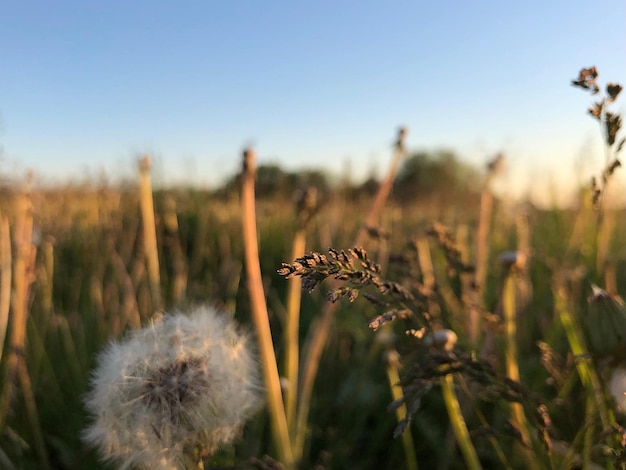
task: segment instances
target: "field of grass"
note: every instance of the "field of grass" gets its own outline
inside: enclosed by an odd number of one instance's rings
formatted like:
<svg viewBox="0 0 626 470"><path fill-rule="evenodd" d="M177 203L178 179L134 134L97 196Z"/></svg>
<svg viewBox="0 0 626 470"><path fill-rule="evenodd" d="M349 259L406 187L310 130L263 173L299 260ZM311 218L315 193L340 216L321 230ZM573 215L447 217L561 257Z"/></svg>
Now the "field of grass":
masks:
<svg viewBox="0 0 626 470"><path fill-rule="evenodd" d="M27 183L6 184L0 195L0 332L1 336L0 469L68 469L119 468L119 463L105 463L80 436L91 420L84 405L98 353L111 340L151 323L162 312L188 311L206 303L235 318L253 337L268 403L245 426L239 438L186 468L414 469L419 468L624 468L624 419L607 387L626 354L626 310L620 298L626 276L625 213L597 203L617 160L617 141L607 142L613 167L592 190L582 190L577 209L539 209L528 204L506 205L491 194L490 180L497 177L497 164L488 168L478 202L459 200L440 207L418 200L400 202L387 196L403 151L400 135L387 178L374 196L348 197L343 189L331 190L318 201L302 198L297 203L281 198L254 199L254 163L247 161L239 190L218 194L191 189L152 190L149 160L141 161L136 186L86 185L52 189L30 188ZM335 304L326 301L329 290L337 298Z"/></svg>

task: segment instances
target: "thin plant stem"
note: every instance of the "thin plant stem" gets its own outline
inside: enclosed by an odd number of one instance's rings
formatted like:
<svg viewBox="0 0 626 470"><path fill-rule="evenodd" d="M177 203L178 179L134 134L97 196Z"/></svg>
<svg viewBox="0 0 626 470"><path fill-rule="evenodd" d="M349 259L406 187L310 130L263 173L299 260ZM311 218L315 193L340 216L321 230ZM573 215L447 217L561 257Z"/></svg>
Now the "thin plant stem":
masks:
<svg viewBox="0 0 626 470"><path fill-rule="evenodd" d="M42 290L42 304L43 310L47 315L52 313L53 309L53 289L54 267L54 239L51 237L47 237L42 241L40 249L43 257L42 268L42 274L38 279L38 283L41 284Z"/></svg>
<svg viewBox="0 0 626 470"><path fill-rule="evenodd" d="M476 270L475 275L476 289L478 296L482 299L484 293L487 274L487 268L489 253L489 233L493 203L493 197L490 189L487 184L481 193L479 223L477 232L476 249ZM472 343L477 342L476 338L470 338Z"/></svg>
<svg viewBox="0 0 626 470"><path fill-rule="evenodd" d="M611 428L612 422L605 400L600 380L593 365L593 361L586 345L581 327L566 305L563 288L556 286L553 290L555 302L555 308L565 331L569 344L571 350L576 360L576 368L579 376L584 386L590 390L594 399L599 415L603 430L606 431Z"/></svg>
<svg viewBox="0 0 626 470"><path fill-rule="evenodd" d="M0 429L4 429L5 420L11 404L15 379L19 380L25 402L27 416L29 420L35 443L35 448L39 456L39 463L43 469L50 469L50 465L37 410L25 359L29 299L31 286L35 276L35 267L36 249L32 242L33 229L32 206L29 186L18 197L14 237L16 254L13 269L13 275L14 297L12 315L10 347L5 370L5 376L0 413Z"/></svg>
<svg viewBox="0 0 626 470"><path fill-rule="evenodd" d="M163 224L165 240L163 244L168 247L172 260L171 300L174 305L180 304L184 300L187 284L187 266L181 245L178 220L176 209L176 203L173 197L168 197L165 202L165 207L163 219Z"/></svg>
<svg viewBox="0 0 626 470"><path fill-rule="evenodd" d="M513 470L511 465L506 457L505 453L499 443L497 438L493 437L488 437L489 440L501 463L503 468L507 470ZM471 399L471 403L473 404L474 400L473 394L463 376L460 374L456 376L460 385L465 393L466 396ZM486 427L490 425L484 415L479 408L473 407L476 414L482 425Z"/></svg>
<svg viewBox="0 0 626 470"><path fill-rule="evenodd" d="M442 463L444 469L449 463L450 457L455 447L455 442L459 445L466 460L471 460L476 453L470 440L469 443L459 441L459 437L469 440L469 436L460 404L453 389L449 390L449 386L454 387L454 382L452 374L442 378L441 383L442 389L451 421L446 441L447 455L448 462L444 456ZM432 261L428 239L423 236L417 240L416 245L423 284L426 288L433 289L436 287L436 281L434 267ZM429 312L433 318L433 329L440 329L443 327L441 322L440 307L435 301L429 299ZM453 422L453 420L461 420L462 422Z"/></svg>
<svg viewBox="0 0 626 470"><path fill-rule="evenodd" d="M582 461L582 468L588 468L591 461L591 455L592 451L594 430L593 419L596 409L594 400L591 391L587 389L586 392L586 399L585 420L587 424L584 428L584 433Z"/></svg>
<svg viewBox="0 0 626 470"><path fill-rule="evenodd" d="M386 372L393 400L397 402L403 399L404 396L402 387L400 384L399 370L400 362L398 351L392 350L387 352L386 356L387 362ZM407 470L417 470L418 466L413 437L409 427L407 426L402 433L402 439L405 456L405 462ZM400 422L406 418L407 412L406 405L403 403L395 409L397 421Z"/></svg>
<svg viewBox="0 0 626 470"><path fill-rule="evenodd" d="M392 189L398 166L405 153L404 142L407 132L405 128L401 128L399 131L398 139L395 145L393 155L387 175L385 179L380 186L372 206L366 218L365 225L361 227L356 239L355 245L360 246L365 241L367 234L367 228L378 225L381 213Z"/></svg>
<svg viewBox="0 0 626 470"><path fill-rule="evenodd" d="M314 324L305 348L306 353L302 370L299 393L299 398L297 414L296 448L303 448L313 388L323 350L327 341L334 314L337 308L338 303L326 303L321 316ZM404 142L407 132L405 128L400 129L387 176L379 188L373 204L366 219L365 226L361 228L357 235L354 245L359 246L363 244L367 235L367 227L376 226L380 218L380 214L391 191L399 163L405 154Z"/></svg>
<svg viewBox="0 0 626 470"><path fill-rule="evenodd" d="M508 271L505 276L502 298L505 333L505 351L506 375L512 380L516 382L520 382L517 345L516 291L516 266L510 266L506 268ZM520 432L524 447L524 454L527 460L528 468L538 468L536 459L530 451L530 447L533 443L528 428L527 419L524 412L523 405L518 402L511 402L510 404L512 421Z"/></svg>
<svg viewBox="0 0 626 470"><path fill-rule="evenodd" d="M288 469L294 468L293 449L291 445L277 366L276 358L272 340L266 301L263 285L259 259L256 219L255 188L255 154L253 150L245 150L244 155L244 163L242 183L242 219L248 290L250 299L253 320L257 334L265 384L274 442L279 458Z"/></svg>
<svg viewBox="0 0 626 470"><path fill-rule="evenodd" d="M21 365L18 369L18 374L28 418L33 434L34 446L39 457L40 468L47 470L51 468L40 422L35 399L29 374L25 363L23 361Z"/></svg>
<svg viewBox="0 0 626 470"><path fill-rule="evenodd" d="M160 273L155 221L154 210L150 171L151 167L151 160L149 156L145 156L139 160L140 186L140 202L143 226L143 240L147 263L148 278L150 289L153 310L158 312L162 307L162 303L160 283Z"/></svg>
<svg viewBox="0 0 626 470"><path fill-rule="evenodd" d="M298 388L299 360L299 334L300 312L302 285L302 278L298 276L294 276L288 280L287 306L287 319L285 339L285 369L288 382L288 386L285 392L285 405L288 428L292 442L296 443L296 411ZM306 234L304 229L298 229L294 236L291 260L304 254L306 243ZM303 449L296 446L294 449L294 458L297 463L302 457L302 453Z"/></svg>
<svg viewBox="0 0 626 470"><path fill-rule="evenodd" d="M115 251L111 253L111 263L116 277L122 291L122 302L119 309L116 322L118 327L114 332L116 335L122 332L128 323L133 328L139 328L141 325L141 320L132 278L129 274L125 264L120 255Z"/></svg>
<svg viewBox="0 0 626 470"><path fill-rule="evenodd" d="M615 421L614 417L608 409L600 379L594 367L592 358L586 346L582 329L578 321L571 313L566 303L566 294L563 286L555 282L553 290L556 311L565 331L571 351L575 358L576 368L581 381L587 390L588 395L593 401L593 407L597 410L602 428L600 432L606 432L611 429ZM612 436L607 436L608 445L611 449L614 444ZM608 470L614 468L613 461L608 460L607 465Z"/></svg>
<svg viewBox="0 0 626 470"><path fill-rule="evenodd" d="M4 377L0 407L0 430L4 429L5 419L10 408L15 380L18 372L18 368L23 366L26 338L26 330L28 311L27 307L30 283L32 280L29 274L32 259L34 262L35 249L31 242L32 236L32 223L31 202L28 188L22 194L18 195L16 203L16 217L14 233L14 243L16 254L13 265L13 279L14 295L10 325L11 331L7 360L4 372Z"/></svg>
<svg viewBox="0 0 626 470"><path fill-rule="evenodd" d="M458 444L468 469L473 470L481 469L482 467L478 458L476 451L470 438L466 423L462 414L460 405L458 401L454 387L454 379L452 374L447 374L440 379L440 383L445 404L456 438Z"/></svg>
<svg viewBox="0 0 626 470"><path fill-rule="evenodd" d="M7 216L3 215L0 219L0 360L2 359L9 317L11 293L11 245L10 238L9 221Z"/></svg>
<svg viewBox="0 0 626 470"><path fill-rule="evenodd" d="M477 350L481 337L481 309L480 311L481 300L478 292L475 286L475 280L474 273L464 272L460 274L462 294L461 297L465 311L466 318L465 323L465 327L471 347ZM470 258L468 238L468 225L460 225L457 230L456 239L461 252L461 259L463 263L470 265Z"/></svg>
<svg viewBox="0 0 626 470"><path fill-rule="evenodd" d="M598 229L597 236L596 270L599 277L606 266L612 237L614 231L615 219L614 211L608 210L603 206Z"/></svg>
<svg viewBox="0 0 626 470"><path fill-rule="evenodd" d="M436 289L436 284L435 271L432 261L429 243L427 237L420 237L416 242L419 263L422 276L422 281L424 286L429 289ZM442 328L441 311L439 304L435 301L430 299L428 300L429 308L429 313L433 320L433 328L438 329Z"/></svg>
<svg viewBox="0 0 626 470"><path fill-rule="evenodd" d="M493 207L493 196L490 185L492 180L503 163L504 158L500 153L488 166L488 174L481 195L480 202L479 219L476 237L475 272L473 280L465 279L466 285L472 287L465 289L466 303L470 306L468 314L468 336L471 347L477 348L480 343L482 326L480 308L483 304L486 284L489 253L489 238ZM485 352L493 338L487 338L486 344L482 345Z"/></svg>

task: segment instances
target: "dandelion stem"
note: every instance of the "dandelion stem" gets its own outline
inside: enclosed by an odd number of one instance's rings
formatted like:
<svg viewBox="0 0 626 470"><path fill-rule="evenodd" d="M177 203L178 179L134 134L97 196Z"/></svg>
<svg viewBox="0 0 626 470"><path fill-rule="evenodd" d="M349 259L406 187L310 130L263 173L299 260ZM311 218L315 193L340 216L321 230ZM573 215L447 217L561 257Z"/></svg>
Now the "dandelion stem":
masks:
<svg viewBox="0 0 626 470"><path fill-rule="evenodd" d="M11 293L11 247L9 225L8 216L2 215L0 219L0 360L2 359L3 347L6 335L9 317Z"/></svg>
<svg viewBox="0 0 626 470"><path fill-rule="evenodd" d="M285 392L285 404L288 427L292 442L296 442L296 411L298 388L299 360L299 326L302 280L301 276L295 276L288 280L287 309L287 322L285 340L286 353L285 360L285 368L288 381L288 386ZM306 242L305 229L298 229L294 236L292 252L292 260L304 254ZM300 460L302 456L302 448L296 446L294 450L296 462Z"/></svg>
<svg viewBox="0 0 626 470"><path fill-rule="evenodd" d="M403 399L403 390L400 384L400 379L398 369L400 365L399 355L397 351L393 350L387 352L387 366L386 370L390 388L394 402L397 402ZM406 462L406 466L407 470L417 470L418 468L415 446L410 428L406 427L402 433L402 439ZM402 403L396 410L396 416L399 423L406 418L407 412L406 404Z"/></svg>
<svg viewBox="0 0 626 470"><path fill-rule="evenodd" d="M306 353L302 372L297 415L297 431L296 448L303 448L313 388L323 350L327 340L338 303L326 303L321 316L313 326L309 338L305 347ZM378 193L367 217L365 226L361 228L356 238L354 245L359 246L365 241L367 234L367 226L373 226L377 225L382 210L392 188L399 163L405 153L404 140L407 133L406 128L401 128L398 137L394 150L388 173L384 181L379 188Z"/></svg>
<svg viewBox="0 0 626 470"><path fill-rule="evenodd" d="M257 333L265 383L269 410L275 447L281 460L287 468L293 468L294 464L293 456L281 390L277 364L271 334L259 259L255 209L255 152L247 149L244 153L244 165L242 187L242 218L248 288L250 299L253 319Z"/></svg>
<svg viewBox="0 0 626 470"><path fill-rule="evenodd" d="M586 346L581 326L569 310L566 304L564 288L558 284L553 287L553 291L555 302L555 308L565 331L571 350L576 360L576 368L581 381L587 390L588 395L594 402L593 406L597 409L603 432L611 429L614 419L608 410L600 380L593 365L593 361ZM607 445L612 448L615 444L613 440L612 436L607 436ZM607 468L611 469L614 468L613 463L609 461Z"/></svg>
<svg viewBox="0 0 626 470"><path fill-rule="evenodd" d="M516 291L516 266L509 266L504 280L503 297L503 310L505 326L505 348L506 372L508 377L515 382L520 382L520 377L518 361L517 342ZM524 452L529 468L537 468L537 463L530 450L530 447L533 443L528 428L527 421L522 404L518 402L510 402L512 420L520 432L524 447Z"/></svg>
<svg viewBox="0 0 626 470"><path fill-rule="evenodd" d="M26 351L26 331L29 309L30 288L34 279L35 267L36 248L32 243L33 227L32 206L29 186L18 196L17 205L17 215L14 233L16 253L13 269L14 297L12 316L12 332L10 340L10 347L5 370L5 379L2 391L2 401L0 411L0 430L4 429L4 422L11 404L13 394L14 380L19 379L25 402L28 417L42 468L49 469L50 465L36 408L35 401L25 359Z"/></svg>
<svg viewBox="0 0 626 470"><path fill-rule="evenodd" d="M450 421L452 424L456 438L468 469L473 470L481 469L482 467L478 458L476 451L470 438L466 423L462 414L460 405L457 398L454 388L454 379L452 374L447 374L440 379L440 383L444 400Z"/></svg>
<svg viewBox="0 0 626 470"><path fill-rule="evenodd" d="M162 304L160 284L160 274L156 234L153 199L150 174L151 162L149 157L146 156L139 160L140 182L140 199L143 227L143 237L144 247L147 259L148 276L153 310L156 311L162 309Z"/></svg>

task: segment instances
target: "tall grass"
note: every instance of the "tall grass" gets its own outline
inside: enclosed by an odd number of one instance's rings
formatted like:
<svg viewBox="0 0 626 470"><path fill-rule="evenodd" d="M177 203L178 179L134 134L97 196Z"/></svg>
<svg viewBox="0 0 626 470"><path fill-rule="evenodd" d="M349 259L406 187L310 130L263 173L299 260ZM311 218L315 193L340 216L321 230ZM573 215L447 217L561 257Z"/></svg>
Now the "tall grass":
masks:
<svg viewBox="0 0 626 470"><path fill-rule="evenodd" d="M498 160L487 168L480 205L432 207L419 200L397 204L390 197L395 175L405 151L406 130L399 133L386 176L374 197L351 201L332 190L319 210L279 198L255 198L253 152L247 152L239 190L217 194L190 189L156 190L151 186L149 161L141 160L138 184L111 186L105 182L51 189L5 185L0 193L0 337L2 341L0 403L0 468L103 469L95 454L78 436L87 423L82 401L97 352L111 339L146 323L159 308L170 310L209 300L256 332L267 395L267 407L246 429L237 444L224 448L205 463L206 468L452 468L572 468L623 468L626 457L622 443L625 418L606 389L613 368L624 356L600 356L590 345L588 328L590 283L603 285L613 311L618 311L626 273L621 239L626 230L624 211L603 203L607 182L616 169L622 145L615 115L608 108L617 96L611 87L598 114L610 155L595 186L583 191L577 209L527 207L525 215L510 214L491 190ZM501 273L499 255L506 252L529 260L523 269ZM304 274L286 281L275 272L287 260L288 272ZM590 72L578 81L593 89L595 76ZM455 342L437 343L446 330L454 332ZM400 357L387 362L387 352L397 351Z"/></svg>

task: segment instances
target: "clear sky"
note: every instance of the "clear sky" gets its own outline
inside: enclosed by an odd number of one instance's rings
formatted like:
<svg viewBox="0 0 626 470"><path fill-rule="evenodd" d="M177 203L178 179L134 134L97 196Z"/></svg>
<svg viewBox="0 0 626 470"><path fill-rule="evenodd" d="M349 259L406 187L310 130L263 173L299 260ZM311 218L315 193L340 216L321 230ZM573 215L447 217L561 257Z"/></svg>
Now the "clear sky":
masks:
<svg viewBox="0 0 626 470"><path fill-rule="evenodd" d="M509 174L537 180L565 169L602 167L602 158L598 127L584 112L592 98L568 84L583 66L597 65L601 81L626 82L626 6L623 0L590 1L564 0L513 2L501 1L265 1L25 0L0 3L0 143L3 149L0 170L11 173L33 168L39 176L58 180L96 173L102 168L112 176L132 176L136 154L151 151L157 160L157 180L169 185L187 178L194 184L214 184L238 170L241 148L253 143L262 162L276 162L289 169L319 167L340 175L349 160L356 177L385 168L398 125L409 127L408 146L413 149L449 148L478 165L500 150L508 154Z"/></svg>

